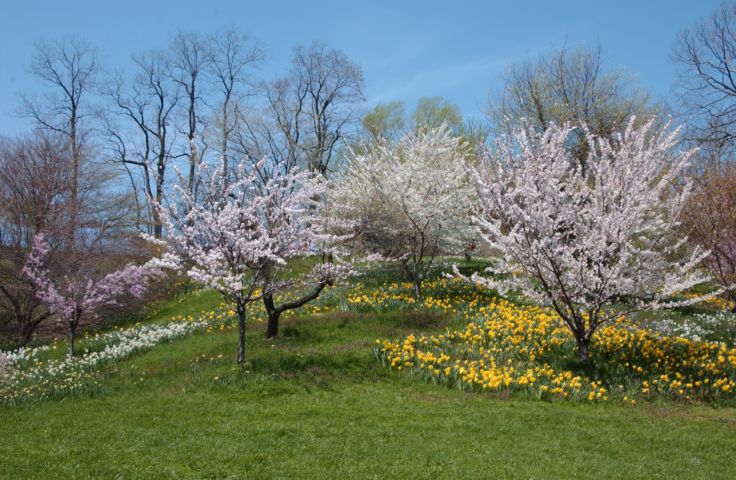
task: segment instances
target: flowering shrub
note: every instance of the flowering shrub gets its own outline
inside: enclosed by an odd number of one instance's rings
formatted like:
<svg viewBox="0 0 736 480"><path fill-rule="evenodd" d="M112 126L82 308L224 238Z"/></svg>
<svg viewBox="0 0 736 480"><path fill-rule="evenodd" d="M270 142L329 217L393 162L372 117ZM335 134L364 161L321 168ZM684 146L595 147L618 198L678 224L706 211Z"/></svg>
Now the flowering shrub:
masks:
<svg viewBox="0 0 736 480"><path fill-rule="evenodd" d="M636 327L624 317L597 332L591 354L594 362L605 367L605 375L586 375L570 365L569 352L575 341L570 331L558 316L549 310L538 307L518 307L504 300L499 300L477 310L478 317L463 329L430 336L409 336L396 340L377 340L376 354L386 366L399 370L408 370L434 382L453 385L462 389L501 392L519 391L542 398L602 401L614 397L635 403L637 397L659 397L700 400L733 399L736 386L736 349L727 347L725 343L695 341Z"/></svg>

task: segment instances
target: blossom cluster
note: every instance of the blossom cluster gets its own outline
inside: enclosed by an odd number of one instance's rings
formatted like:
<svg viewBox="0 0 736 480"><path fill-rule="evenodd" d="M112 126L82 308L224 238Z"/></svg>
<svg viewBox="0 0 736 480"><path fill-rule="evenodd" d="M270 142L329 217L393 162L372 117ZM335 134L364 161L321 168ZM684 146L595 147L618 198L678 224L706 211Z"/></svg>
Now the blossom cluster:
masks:
<svg viewBox="0 0 736 480"><path fill-rule="evenodd" d="M273 271L287 265L288 260L303 255L309 255L316 245L326 245L337 239L324 232L324 224L320 214L322 205L317 201L324 193L328 185L323 178L304 171L274 171L265 180L261 175L267 163L265 159L253 166L246 162L240 163L229 182L216 167L212 172L204 165L202 177L206 184L199 198L183 186L178 186L168 205L155 205L169 234L168 243L169 249L157 265L178 270L185 269L188 276L197 282L218 291L230 300L244 305L260 298L253 290L267 283L269 290L279 290L281 282L273 277ZM338 268L324 267L314 273L321 278L336 275L343 272Z"/></svg>
<svg viewBox="0 0 736 480"><path fill-rule="evenodd" d="M81 312L91 312L103 305L114 305L117 299L127 292L140 299L145 293L150 283L163 275L161 271L148 265L139 266L132 264L127 265L122 269L108 274L96 281L83 275L78 278L66 275L59 282L52 279L45 264L50 248L40 232L34 238L34 243L23 271L36 286L38 296L54 314L58 314L65 320L73 318Z"/></svg>
<svg viewBox="0 0 736 480"><path fill-rule="evenodd" d="M697 247L689 247L686 239L677 234L681 212L691 190L691 180L685 173L694 152L677 150L679 130L656 126L654 118L638 128L633 117L626 128L609 138L598 137L583 127L587 155L582 159L574 157L569 147L575 125L552 126L541 133L527 124L500 138L495 147L478 166L470 169L479 199L479 212L475 219L482 231L482 237L488 247L500 253L500 259L487 278L475 275L473 279L501 292L517 290L538 303L555 308L575 336L580 357L587 358L591 340L598 328L615 320L617 313L607 307L623 298L629 299L625 307L631 311L675 306L671 298L709 280L700 266L709 253ZM685 299L678 304L696 303L696 299Z"/></svg>

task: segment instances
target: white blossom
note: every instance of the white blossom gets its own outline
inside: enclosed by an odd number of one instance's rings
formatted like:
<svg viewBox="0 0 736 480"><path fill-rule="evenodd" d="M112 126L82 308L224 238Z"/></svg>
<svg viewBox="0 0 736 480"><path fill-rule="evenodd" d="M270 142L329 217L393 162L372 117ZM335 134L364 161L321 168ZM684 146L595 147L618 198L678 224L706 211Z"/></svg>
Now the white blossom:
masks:
<svg viewBox="0 0 736 480"><path fill-rule="evenodd" d="M364 149L365 153L351 152L347 168L328 197L338 207L333 207L341 217L352 220L359 230L359 238L369 252L377 254L384 258L399 260L414 281L416 294L420 294L421 283L437 254L446 254L461 250L471 231L470 200L472 189L465 171L466 147L461 139L453 136L445 126L406 135L395 144L385 140Z"/></svg>
<svg viewBox="0 0 736 480"><path fill-rule="evenodd" d="M693 152L676 150L679 129L655 128L653 120L637 129L632 118L626 129L610 141L588 134L589 154L583 163L577 162L569 150L571 127L552 127L540 134L527 126L516 130L513 135L501 138L479 167L470 170L479 198L479 213L476 219L488 246L501 253L501 260L492 270L494 278L474 276L474 280L503 291L518 289L530 298L553 307L573 331L582 357L586 357L590 338L600 325L618 316L622 312L602 309L611 303L626 301L626 309L659 308L670 306L670 298L708 279L698 267L707 253L697 248L688 251L686 240L675 234L681 209L690 191L690 182L683 174Z"/></svg>

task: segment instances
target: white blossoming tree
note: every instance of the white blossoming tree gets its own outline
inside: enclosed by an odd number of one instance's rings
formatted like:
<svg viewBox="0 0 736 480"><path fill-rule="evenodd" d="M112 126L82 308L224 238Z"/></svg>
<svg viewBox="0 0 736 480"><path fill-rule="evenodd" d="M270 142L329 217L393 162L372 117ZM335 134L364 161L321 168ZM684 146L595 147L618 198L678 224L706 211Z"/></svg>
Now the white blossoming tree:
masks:
<svg viewBox="0 0 736 480"><path fill-rule="evenodd" d="M610 141L587 134L590 152L582 166L570 153L571 128L553 126L540 135L527 126L517 129L513 135L500 139L481 165L470 170L479 198L477 221L487 244L501 254L500 263L493 268L494 279L474 275L474 279L499 290L518 289L529 297L552 307L569 327L576 341L580 360L588 359L591 338L601 326L625 313L644 308L675 306L673 296L707 280L699 267L706 253L698 249L689 249L685 238L677 237L675 231L684 203L690 192L690 185L684 173L693 152L676 150L679 132L668 127L655 128L652 121L637 129L632 120L626 129ZM615 302L624 304L623 310L604 307Z"/></svg>
<svg viewBox="0 0 736 480"><path fill-rule="evenodd" d="M316 298L324 288L346 273L348 269L330 262L317 265L309 274L298 276L283 273L291 260L320 252L318 248L328 248L336 237L324 233L319 200L326 188L326 180L307 172L267 167L264 159L259 163L241 162L226 179L217 168L210 172L205 165L201 173L201 186L196 197L184 185L176 187L166 206L158 205L167 232L169 249L162 258L163 265L185 271L191 279L218 291L225 299L233 303L238 315L239 337L237 360L241 364L245 358L244 340L246 317L249 305L257 301L263 301L269 317L267 337L277 335L279 317L284 311L297 308ZM286 288L297 289L312 286L303 296L277 305L273 294Z"/></svg>
<svg viewBox="0 0 736 480"><path fill-rule="evenodd" d="M429 271L436 255L462 252L471 231L470 200L472 188L465 171L466 147L461 139L452 135L448 128L444 126L408 134L395 143L381 139L361 152L352 152L346 168L329 197L336 212L343 218L352 220L359 233L358 237L366 249L385 258L399 260L406 274L413 280L416 297L421 296L422 282Z"/></svg>

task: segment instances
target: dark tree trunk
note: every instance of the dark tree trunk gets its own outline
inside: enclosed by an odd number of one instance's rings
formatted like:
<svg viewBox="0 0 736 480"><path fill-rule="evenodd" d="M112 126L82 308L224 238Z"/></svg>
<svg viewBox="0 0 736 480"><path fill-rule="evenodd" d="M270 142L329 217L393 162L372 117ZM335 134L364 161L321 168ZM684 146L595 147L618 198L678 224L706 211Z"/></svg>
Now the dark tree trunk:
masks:
<svg viewBox="0 0 736 480"><path fill-rule="evenodd" d="M80 163L80 149L77 138L77 116L76 105L72 105L69 138L70 136L71 158L72 162L71 167L70 198L69 200L70 214L68 229L68 248L73 251L75 244L76 228L78 220L78 190Z"/></svg>
<svg viewBox="0 0 736 480"><path fill-rule="evenodd" d="M322 281L309 293L293 301L276 306L274 302L272 293L265 293L263 296L264 305L268 315L268 321L266 333L266 338L269 339L276 337L278 334L278 326L280 315L285 311L298 308L311 301L317 298L323 289L328 285L332 285L332 281Z"/></svg>
<svg viewBox="0 0 736 480"><path fill-rule="evenodd" d="M246 313L245 306L239 305L237 309L238 311L238 323L239 339L237 357L237 363L240 365L244 363L245 357L245 333Z"/></svg>
<svg viewBox="0 0 736 480"><path fill-rule="evenodd" d="M75 346L76 326L74 323L70 323L69 326L68 339L69 343L68 354L70 358L75 357Z"/></svg>
<svg viewBox="0 0 736 480"><path fill-rule="evenodd" d="M156 189L156 203L161 206L162 204L164 193L164 185L165 159L159 158L157 170ZM161 216L155 208L151 211L153 212L154 232L154 238L159 239L163 238L163 228Z"/></svg>
<svg viewBox="0 0 736 480"><path fill-rule="evenodd" d="M413 282L413 276L411 270L410 270L408 265L408 261L404 260L401 261L402 270L406 279L408 280L412 280Z"/></svg>
<svg viewBox="0 0 736 480"><path fill-rule="evenodd" d="M266 333L266 338L269 339L276 337L278 334L278 328L281 311L275 307L272 294L268 293L269 294L264 294L263 298L268 317L268 321Z"/></svg>
<svg viewBox="0 0 736 480"><path fill-rule="evenodd" d="M421 290L421 283L422 285L421 277L419 273L417 264L415 263L412 268L410 268L407 260L401 260L402 269L407 278L413 283L413 288L415 297L420 298L422 293Z"/></svg>
<svg viewBox="0 0 736 480"><path fill-rule="evenodd" d="M583 335L576 335L576 340L578 352L578 356L580 361L587 361L589 358L589 350L590 340L587 336Z"/></svg>
<svg viewBox="0 0 736 480"><path fill-rule="evenodd" d="M422 294L422 289L421 291L422 283L422 276L419 271L417 263L414 263L412 274L412 278L414 285L414 293L416 298L421 298Z"/></svg>
<svg viewBox="0 0 736 480"><path fill-rule="evenodd" d="M32 338L33 333L33 329L28 328L24 328L21 337L22 346L25 346L29 344Z"/></svg>
<svg viewBox="0 0 736 480"><path fill-rule="evenodd" d="M23 346L28 345L30 342L37 325L37 323L33 322L31 319L26 317L22 320L21 329L21 340Z"/></svg>
<svg viewBox="0 0 736 480"><path fill-rule="evenodd" d="M269 339L277 337L278 333L278 328L280 315L280 311L272 311L274 312L269 312L268 317L268 321L266 334L266 338Z"/></svg>
<svg viewBox="0 0 736 480"><path fill-rule="evenodd" d="M421 279L417 278L414 278L414 293L416 298L421 298L422 294L421 287Z"/></svg>

